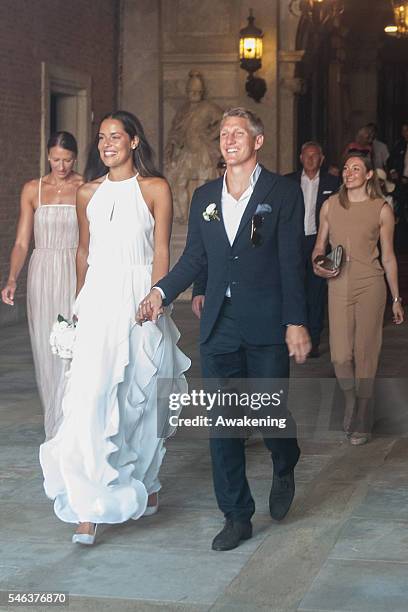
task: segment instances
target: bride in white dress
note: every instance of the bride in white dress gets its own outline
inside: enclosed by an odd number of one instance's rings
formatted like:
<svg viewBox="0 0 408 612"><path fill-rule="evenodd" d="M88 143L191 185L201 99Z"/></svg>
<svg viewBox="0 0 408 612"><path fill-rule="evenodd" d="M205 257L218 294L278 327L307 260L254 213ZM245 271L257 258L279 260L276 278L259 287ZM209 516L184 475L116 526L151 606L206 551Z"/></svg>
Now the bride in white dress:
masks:
<svg viewBox="0 0 408 612"><path fill-rule="evenodd" d="M166 311L156 324L135 325L138 304L154 284L169 271L169 244L172 221L172 199L168 184L155 170L151 161L151 151L139 121L130 113L119 111L103 119L99 128L98 147L102 164L97 179L87 183L78 190L77 207L79 226L79 245L77 255L77 296L74 309L78 318L76 344L62 405L63 421L55 437L40 446L40 460L44 475L44 486L47 496L54 500L54 511L61 520L79 524L72 541L92 545L98 523L118 523L153 513L158 509L159 471L165 451L160 432L168 414L168 398L156 393L158 379L166 379L172 392L186 392L187 386L183 372L189 368L190 361L176 346L179 336L178 330Z"/></svg>

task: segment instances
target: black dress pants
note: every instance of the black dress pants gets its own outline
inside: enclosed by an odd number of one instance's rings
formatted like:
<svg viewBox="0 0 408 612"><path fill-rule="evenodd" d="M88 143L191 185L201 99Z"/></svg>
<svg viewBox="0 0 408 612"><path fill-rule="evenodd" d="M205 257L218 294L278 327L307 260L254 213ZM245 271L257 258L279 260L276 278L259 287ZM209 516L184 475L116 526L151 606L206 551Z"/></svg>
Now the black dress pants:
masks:
<svg viewBox="0 0 408 612"><path fill-rule="evenodd" d="M237 378L242 379L289 379L289 359L286 344L255 346L244 342L233 316L232 302L226 298L216 324L208 340L201 345L201 362L203 379L222 380ZM246 476L245 453L245 439L231 436L221 437L211 435L210 440L214 487L218 505L225 517L242 522L249 521L255 510L255 505ZM282 476L293 470L300 456L300 451L295 437L271 437L263 432L264 442L271 454L274 470L277 475ZM296 427L290 414L285 407L283 411L290 425L290 431L295 435Z"/></svg>
<svg viewBox="0 0 408 612"><path fill-rule="evenodd" d="M319 345L324 322L324 315L327 292L327 280L314 274L311 258L316 240L316 235L310 235L304 237L304 252L306 271L305 275L308 327L311 338L312 345Z"/></svg>

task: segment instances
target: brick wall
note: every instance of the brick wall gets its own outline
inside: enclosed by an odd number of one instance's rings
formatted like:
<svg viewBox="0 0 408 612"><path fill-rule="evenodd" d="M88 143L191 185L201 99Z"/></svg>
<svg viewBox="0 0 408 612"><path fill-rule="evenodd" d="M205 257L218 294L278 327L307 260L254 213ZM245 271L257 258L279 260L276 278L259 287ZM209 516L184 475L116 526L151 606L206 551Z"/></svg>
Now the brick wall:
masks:
<svg viewBox="0 0 408 612"><path fill-rule="evenodd" d="M41 82L41 61L63 66L89 74L92 79L92 108L96 120L116 106L119 0L0 0L0 158L0 282L2 287L8 275L9 254L14 240L19 206L19 194L24 183L31 178L38 177L40 166ZM17 296L20 308L13 309L0 305L0 323L14 318L24 311L26 284L26 266L20 278Z"/></svg>

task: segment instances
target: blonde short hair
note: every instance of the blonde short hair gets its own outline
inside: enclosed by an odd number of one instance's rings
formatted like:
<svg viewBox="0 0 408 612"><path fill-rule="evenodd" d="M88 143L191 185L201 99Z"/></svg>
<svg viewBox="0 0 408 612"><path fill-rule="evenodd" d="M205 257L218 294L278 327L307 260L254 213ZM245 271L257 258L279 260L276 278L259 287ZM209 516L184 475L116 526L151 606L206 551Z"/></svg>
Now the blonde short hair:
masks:
<svg viewBox="0 0 408 612"><path fill-rule="evenodd" d="M236 107L226 110L224 113L221 122L221 127L225 119L229 117L239 117L247 119L249 123L251 131L254 136L263 135L264 133L264 126L260 118L250 111L242 107Z"/></svg>

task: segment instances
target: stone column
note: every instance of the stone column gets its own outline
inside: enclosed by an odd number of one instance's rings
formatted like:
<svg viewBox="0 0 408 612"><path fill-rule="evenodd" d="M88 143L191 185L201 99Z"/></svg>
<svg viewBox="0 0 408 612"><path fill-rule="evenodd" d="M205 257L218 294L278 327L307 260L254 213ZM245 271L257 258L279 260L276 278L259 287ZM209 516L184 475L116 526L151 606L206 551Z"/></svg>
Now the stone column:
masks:
<svg viewBox="0 0 408 612"><path fill-rule="evenodd" d="M285 51L281 50L279 53L279 82L280 86L279 91L279 127L280 131L279 172L283 174L296 170L297 146L297 96L303 92L304 83L302 79L295 76L296 72L296 64L302 60L305 51Z"/></svg>
<svg viewBox="0 0 408 612"><path fill-rule="evenodd" d="M299 19L289 12L289 0L279 0L279 10L278 14L279 24L278 57L278 77L279 81L278 100L278 112L279 142L278 171L283 174L296 170L297 144L297 96L301 91L303 84L296 76L296 64L302 60L305 51L296 51L296 41Z"/></svg>
<svg viewBox="0 0 408 612"><path fill-rule="evenodd" d="M132 112L141 120L148 139L155 151L157 164L161 166L162 144L162 85L161 62L161 35L160 0L121 0L120 46L119 105L122 109Z"/></svg>

